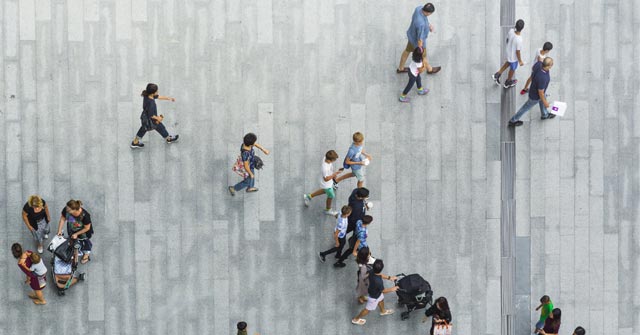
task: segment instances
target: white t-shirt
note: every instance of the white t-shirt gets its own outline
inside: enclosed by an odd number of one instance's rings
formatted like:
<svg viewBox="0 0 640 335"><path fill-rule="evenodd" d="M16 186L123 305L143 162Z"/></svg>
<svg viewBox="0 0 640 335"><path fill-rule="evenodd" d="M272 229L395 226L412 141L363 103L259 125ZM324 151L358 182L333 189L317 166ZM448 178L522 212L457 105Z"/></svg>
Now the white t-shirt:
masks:
<svg viewBox="0 0 640 335"><path fill-rule="evenodd" d="M31 265L30 270L38 276L43 276L45 275L47 271L46 266L45 266L43 261L41 260L39 263Z"/></svg>
<svg viewBox="0 0 640 335"><path fill-rule="evenodd" d="M541 48L539 48L536 53L536 55L534 59L532 64L534 64L539 61L544 60L547 56L542 54L543 49Z"/></svg>
<svg viewBox="0 0 640 335"><path fill-rule="evenodd" d="M516 35L514 27L509 30L506 48L507 62L517 62L518 60L517 56L516 51L522 49L522 38L520 35Z"/></svg>
<svg viewBox="0 0 640 335"><path fill-rule="evenodd" d="M419 72L419 68L421 68L423 64L422 63L422 62L417 63L413 61L411 61L409 68L412 74L416 77L418 76Z"/></svg>
<svg viewBox="0 0 640 335"><path fill-rule="evenodd" d="M336 222L336 224L335 231L339 231L338 236L338 238L344 238L346 234L346 232L348 225L348 218L349 217L345 218L341 216L343 215L339 216Z"/></svg>
<svg viewBox="0 0 640 335"><path fill-rule="evenodd" d="M327 181L326 182L324 178L330 176L334 173L334 167L332 163L327 163L323 158L322 165L322 171L321 188L323 189L332 188L333 186L333 182L331 179Z"/></svg>

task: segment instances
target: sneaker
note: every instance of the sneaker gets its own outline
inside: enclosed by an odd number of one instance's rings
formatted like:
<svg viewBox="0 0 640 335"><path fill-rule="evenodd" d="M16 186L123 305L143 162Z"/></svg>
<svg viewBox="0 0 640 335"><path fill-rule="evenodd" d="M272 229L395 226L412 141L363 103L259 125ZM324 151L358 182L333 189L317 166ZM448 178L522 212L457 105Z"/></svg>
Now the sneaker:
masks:
<svg viewBox="0 0 640 335"><path fill-rule="evenodd" d="M333 180L333 189L336 190L339 188L338 183L334 178Z"/></svg>
<svg viewBox="0 0 640 335"><path fill-rule="evenodd" d="M400 95L399 100L401 102L406 103L410 101L410 98L406 96Z"/></svg>
<svg viewBox="0 0 640 335"><path fill-rule="evenodd" d="M324 263L326 260L325 256L321 253L318 254L318 255L320 259L320 261Z"/></svg>
<svg viewBox="0 0 640 335"><path fill-rule="evenodd" d="M556 115L554 114L549 113L547 116L541 116L541 120L551 119L556 117Z"/></svg>
<svg viewBox="0 0 640 335"><path fill-rule="evenodd" d="M525 88L524 88L520 91L520 95L526 95L524 94L528 93L529 90Z"/></svg>
<svg viewBox="0 0 640 335"><path fill-rule="evenodd" d="M166 140L168 144L173 143L178 141L179 137L179 135L174 135L176 136L171 136L167 139Z"/></svg>
<svg viewBox="0 0 640 335"><path fill-rule="evenodd" d="M496 73L492 75L492 79L493 79L496 85L500 86L501 85L500 80L500 76L502 75L498 72L496 72Z"/></svg>
<svg viewBox="0 0 640 335"><path fill-rule="evenodd" d="M509 121L508 125L511 127L521 126L523 123L524 122L519 120L514 122L510 121Z"/></svg>
<svg viewBox="0 0 640 335"><path fill-rule="evenodd" d="M85 281L86 279L86 273L80 273L77 278L80 281Z"/></svg>
<svg viewBox="0 0 640 335"><path fill-rule="evenodd" d="M311 199L310 195L304 194L304 203L306 207L309 207Z"/></svg>
<svg viewBox="0 0 640 335"><path fill-rule="evenodd" d="M341 261L334 263L334 267L341 268L345 267L347 265L343 262L339 262Z"/></svg>
<svg viewBox="0 0 640 335"><path fill-rule="evenodd" d="M513 79L511 80L506 80L503 87L506 89L506 88L510 88L516 86L517 82L517 79Z"/></svg>
<svg viewBox="0 0 640 335"><path fill-rule="evenodd" d="M228 189L231 196L235 196L235 194L236 192L234 187L233 186L229 186Z"/></svg>
<svg viewBox="0 0 640 335"><path fill-rule="evenodd" d="M42 254L44 250L42 245L39 245L37 248L37 252L41 254Z"/></svg>
<svg viewBox="0 0 640 335"><path fill-rule="evenodd" d="M334 217L338 214L337 212L330 209L327 209L323 212L327 215L334 216Z"/></svg>
<svg viewBox="0 0 640 335"><path fill-rule="evenodd" d="M429 91L429 89L427 88L421 88L417 90L417 94L420 95L424 95L428 93Z"/></svg>
<svg viewBox="0 0 640 335"><path fill-rule="evenodd" d="M552 119L556 117L556 115L551 113L550 113L548 117L550 119Z"/></svg>
<svg viewBox="0 0 640 335"><path fill-rule="evenodd" d="M145 147L144 146L144 144L140 142L137 143L131 142L130 147L134 149L141 148Z"/></svg>

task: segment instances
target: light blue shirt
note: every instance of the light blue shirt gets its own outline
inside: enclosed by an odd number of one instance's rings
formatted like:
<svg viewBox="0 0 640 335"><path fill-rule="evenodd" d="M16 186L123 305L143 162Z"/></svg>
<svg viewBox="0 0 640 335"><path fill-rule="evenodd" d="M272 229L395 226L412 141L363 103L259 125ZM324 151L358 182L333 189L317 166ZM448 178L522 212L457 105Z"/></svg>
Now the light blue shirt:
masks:
<svg viewBox="0 0 640 335"><path fill-rule="evenodd" d="M346 236L346 232L348 225L348 217L346 218L339 216L336 223L335 231L339 231L338 236L338 238L343 238Z"/></svg>
<svg viewBox="0 0 640 335"><path fill-rule="evenodd" d="M356 162L360 162L364 160L364 158L362 154L363 146L355 146L355 144L352 144L349 149L347 155L347 156L351 161ZM349 167L353 170L358 170L362 168L362 165L352 165Z"/></svg>
<svg viewBox="0 0 640 335"><path fill-rule="evenodd" d="M419 46L418 45L418 39L421 39L423 42L423 47L426 47L426 42L429 32L429 21L427 16L425 16L422 10L423 7L419 6L415 10L413 14L411 24L407 32L408 41L415 47Z"/></svg>

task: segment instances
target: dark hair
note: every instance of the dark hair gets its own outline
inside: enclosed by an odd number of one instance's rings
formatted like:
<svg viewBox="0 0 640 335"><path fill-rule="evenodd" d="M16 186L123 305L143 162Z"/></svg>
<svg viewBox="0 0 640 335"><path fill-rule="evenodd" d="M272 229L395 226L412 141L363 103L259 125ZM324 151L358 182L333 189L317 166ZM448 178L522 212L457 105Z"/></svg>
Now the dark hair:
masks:
<svg viewBox="0 0 640 335"><path fill-rule="evenodd" d="M423 52L422 48L418 47L416 47L413 52L412 55L412 60L417 63L423 62L422 61L423 56Z"/></svg>
<svg viewBox="0 0 640 335"><path fill-rule="evenodd" d="M356 192L356 196L361 198L365 198L369 196L369 190L367 188L361 187L362 188L358 188Z"/></svg>
<svg viewBox="0 0 640 335"><path fill-rule="evenodd" d="M338 154L333 150L329 150L325 155L325 159L332 161L336 160L338 158Z"/></svg>
<svg viewBox="0 0 640 335"><path fill-rule="evenodd" d="M447 299L444 297L440 297L435 300L434 304L440 304L440 305L442 308L441 312L442 311L449 311L449 307Z"/></svg>
<svg viewBox="0 0 640 335"><path fill-rule="evenodd" d="M546 304L547 303L550 301L550 297L547 295L543 295L540 299L540 303Z"/></svg>
<svg viewBox="0 0 640 335"><path fill-rule="evenodd" d="M152 83L148 83L145 90L142 91L141 96L147 96L155 93L158 91L158 87L157 85Z"/></svg>
<svg viewBox="0 0 640 335"><path fill-rule="evenodd" d="M367 225L371 223L373 221L373 217L369 215L365 215L362 220L363 224Z"/></svg>
<svg viewBox="0 0 640 335"><path fill-rule="evenodd" d="M579 326L574 330L575 335L576 334L577 335L585 335L586 333L585 329L583 327Z"/></svg>
<svg viewBox="0 0 640 335"><path fill-rule="evenodd" d="M66 205L68 207L72 210L77 210L81 208L82 204L83 203L79 200L75 200L71 199L73 200L69 200Z"/></svg>
<svg viewBox="0 0 640 335"><path fill-rule="evenodd" d="M364 265L368 263L370 251L368 247L363 247L358 250L356 260L358 264L360 264Z"/></svg>
<svg viewBox="0 0 640 335"><path fill-rule="evenodd" d="M554 308L552 311L552 320L551 322L554 328L560 325L561 321L561 310L558 308Z"/></svg>
<svg viewBox="0 0 640 335"><path fill-rule="evenodd" d="M243 141L244 145L249 146L250 146L254 145L257 140L257 136L253 133L249 133L244 136Z"/></svg>
<svg viewBox="0 0 640 335"><path fill-rule="evenodd" d="M524 27L525 22L521 19L520 19L516 21L515 30L518 32L522 31Z"/></svg>
<svg viewBox="0 0 640 335"><path fill-rule="evenodd" d="M424 5L422 9L423 11L429 13L433 13L435 10L435 8L433 4L432 3L428 3Z"/></svg>
<svg viewBox="0 0 640 335"><path fill-rule="evenodd" d="M341 213L344 215L348 214L352 212L352 208L348 205L344 205L341 209Z"/></svg>
<svg viewBox="0 0 640 335"><path fill-rule="evenodd" d="M247 323L243 321L241 321L237 323L237 329L240 330L245 330L247 327Z"/></svg>
<svg viewBox="0 0 640 335"><path fill-rule="evenodd" d="M376 259L374 263L373 264L373 270L375 274L377 274L381 273L384 267L384 263L383 263L382 259Z"/></svg>
<svg viewBox="0 0 640 335"><path fill-rule="evenodd" d="M549 51L553 49L553 44L550 42L545 42L543 46L543 51Z"/></svg>
<svg viewBox="0 0 640 335"><path fill-rule="evenodd" d="M19 259L21 256L23 252L22 246L18 243L14 243L11 248L12 254L16 259Z"/></svg>

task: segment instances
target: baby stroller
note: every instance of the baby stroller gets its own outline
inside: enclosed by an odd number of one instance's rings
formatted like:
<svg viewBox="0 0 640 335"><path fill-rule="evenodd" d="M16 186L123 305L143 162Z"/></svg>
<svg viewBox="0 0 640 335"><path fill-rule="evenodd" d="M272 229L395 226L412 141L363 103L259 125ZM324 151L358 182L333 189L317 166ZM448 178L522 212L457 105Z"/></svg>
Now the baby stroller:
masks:
<svg viewBox="0 0 640 335"><path fill-rule="evenodd" d="M55 236L49 245L48 250L53 253L53 257L51 261L52 269L52 280L55 284L59 296L65 295L65 291L74 283L73 279L75 278L78 264L78 257L82 255L80 248L80 244L76 243L69 243L70 240L68 240L61 236ZM81 274L80 280L84 280L84 274Z"/></svg>
<svg viewBox="0 0 640 335"><path fill-rule="evenodd" d="M408 319L410 314L413 310L425 308L428 305L432 305L432 299L433 293L430 284L418 274L414 274L406 275L403 273L397 275L398 279L395 284L400 288L396 292L398 296L398 303L401 305L406 305L407 311L401 313L401 319L404 320Z"/></svg>

